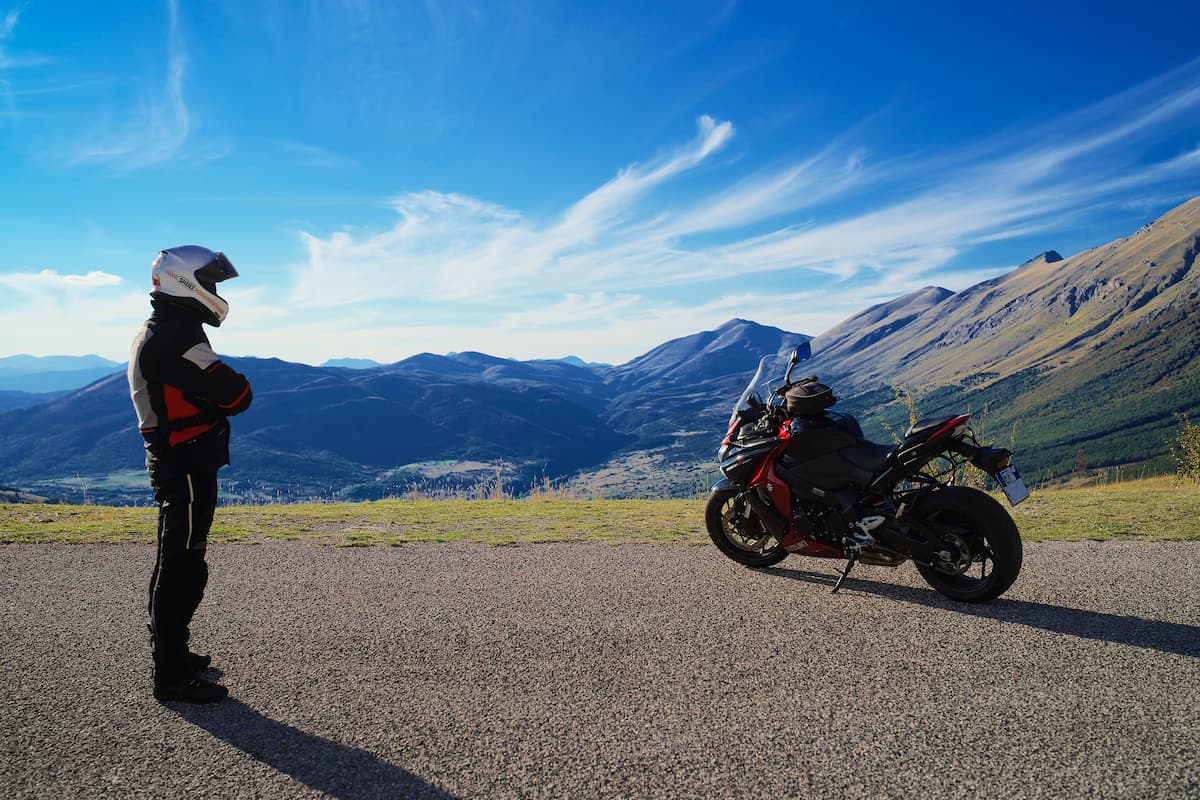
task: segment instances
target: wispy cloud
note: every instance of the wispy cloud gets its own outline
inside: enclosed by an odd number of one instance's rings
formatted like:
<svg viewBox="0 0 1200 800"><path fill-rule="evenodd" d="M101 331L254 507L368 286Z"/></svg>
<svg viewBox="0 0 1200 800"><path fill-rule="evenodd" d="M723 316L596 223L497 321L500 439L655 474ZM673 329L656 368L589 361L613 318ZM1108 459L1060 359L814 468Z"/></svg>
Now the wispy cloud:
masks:
<svg viewBox="0 0 1200 800"><path fill-rule="evenodd" d="M184 154L192 129L192 116L185 98L184 89L188 67L188 49L180 30L177 0L167 0L166 60L164 74L153 83L130 108L122 110L123 120L89 133L86 138L73 145L68 161L73 164L102 164L122 169L140 169L173 160ZM202 160L221 156L224 150L218 149L197 155Z"/></svg>
<svg viewBox="0 0 1200 800"><path fill-rule="evenodd" d="M1067 229L1072 220L1103 204L1125 205L1141 197L1183 199L1200 183L1200 62L1193 63L1077 112L935 154L874 153L862 146L859 127L793 160L762 166L762 155L735 150L735 123L701 116L690 138L621 168L558 210L539 216L486 199L431 189L403 193L389 200L396 222L380 228L362 228L351 218L335 233L299 232L305 253L284 293L235 285L230 291L236 324L220 330L227 351L316 359L351 354L391 361L420 350L483 349L519 358L575 354L591 359L616 360L643 352L647 346L740 316L816 334L872 304L934 282L956 290L1004 271L989 243ZM125 294L104 272L68 275L45 271L0 277L8 289ZM331 159L330 166L342 166L335 154L295 141L287 145L297 159ZM185 57L173 72L184 120ZM145 307L144 291L126 307ZM10 306L1 323L24 311Z"/></svg>
<svg viewBox="0 0 1200 800"><path fill-rule="evenodd" d="M2 22L0 22L0 40L9 39L15 29L23 7L16 7L6 12Z"/></svg>
<svg viewBox="0 0 1200 800"><path fill-rule="evenodd" d="M840 140L805 159L722 181L738 164L712 164L712 158L734 135L733 124L702 117L694 140L654 160L628 167L545 223L480 199L431 191L409 193L393 201L400 220L388 231L369 233L347 229L326 237L303 233L309 262L298 270L294 300L310 307L402 298L430 303L561 296L554 308L580 307L583 299L713 283L733 275L784 274L826 285L854 283L867 293L902 292L933 281L957 258L986 243L1057 228L1080 209L1170 184L1192 183L1200 173L1200 148L1163 156L1154 150L1162 139L1189 125L1200 141L1200 63L1196 62L1084 110L1026 129L923 159L902 154L877 162L850 140ZM827 210L833 200L858 212L836 217ZM979 274L957 263L953 275ZM711 164L697 181L698 166Z"/></svg>
<svg viewBox="0 0 1200 800"><path fill-rule="evenodd" d="M347 167L358 166L358 162L354 159L315 145L286 140L276 140L275 144L284 151L291 154L298 164L308 167L334 169Z"/></svg>
<svg viewBox="0 0 1200 800"><path fill-rule="evenodd" d="M46 64L49 60L40 55L32 54L13 55L8 45L15 37L15 33L27 3L13 7L6 11L0 19L0 97L7 101L15 92L2 73L9 70Z"/></svg>
<svg viewBox="0 0 1200 800"><path fill-rule="evenodd" d="M6 66L6 42L11 39L17 27L21 14L24 9L24 5L20 5L8 10L0 20L0 67Z"/></svg>
<svg viewBox="0 0 1200 800"><path fill-rule="evenodd" d="M540 227L513 211L475 198L432 191L409 193L393 201L401 221L387 233L359 237L345 230L325 239L306 233L302 234L310 263L299 275L294 299L302 304L323 305L379 299L396 290L379 283L396 279L427 287L433 297L446 300L484 296L497 291L509 294L515 285L542 285L556 277L572 254L603 248L609 238L621 238L644 223L634 213L640 200L657 187L698 165L733 136L732 124L702 116L693 142L645 165L634 165L620 171L614 178L571 205L555 221Z"/></svg>

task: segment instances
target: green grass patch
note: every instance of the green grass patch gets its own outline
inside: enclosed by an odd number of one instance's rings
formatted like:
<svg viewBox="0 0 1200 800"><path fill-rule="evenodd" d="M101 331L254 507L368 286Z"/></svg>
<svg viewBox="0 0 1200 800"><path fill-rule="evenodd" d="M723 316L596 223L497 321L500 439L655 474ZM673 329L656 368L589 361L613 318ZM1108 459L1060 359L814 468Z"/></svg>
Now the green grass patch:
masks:
<svg viewBox="0 0 1200 800"><path fill-rule="evenodd" d="M220 507L209 536L212 542L254 542L273 539L306 540L341 546L394 545L416 542L468 542L496 545L545 542L588 541L619 543L707 542L703 526L704 500L555 500L389 500L373 502ZM156 508L145 508L21 504L0 504L0 543L65 542L94 543L153 542L156 528Z"/></svg>
<svg viewBox="0 0 1200 800"><path fill-rule="evenodd" d="M1035 491L1027 501L1011 511L1023 538L1028 541L1045 540L1069 541L1123 539L1158 541L1200 541L1200 487L1169 476L1142 480L1076 488Z"/></svg>
<svg viewBox="0 0 1200 800"><path fill-rule="evenodd" d="M466 542L490 545L583 541L607 543L707 543L703 520L705 498L661 500L389 500L374 502L219 507L209 541L252 543L270 540L303 540L338 546L399 545L418 542ZM1166 477L1101 486L1042 490L1012 511L1025 541L1126 539L1200 541L1200 487ZM154 540L156 508L29 504L0 504L0 543L148 543Z"/></svg>

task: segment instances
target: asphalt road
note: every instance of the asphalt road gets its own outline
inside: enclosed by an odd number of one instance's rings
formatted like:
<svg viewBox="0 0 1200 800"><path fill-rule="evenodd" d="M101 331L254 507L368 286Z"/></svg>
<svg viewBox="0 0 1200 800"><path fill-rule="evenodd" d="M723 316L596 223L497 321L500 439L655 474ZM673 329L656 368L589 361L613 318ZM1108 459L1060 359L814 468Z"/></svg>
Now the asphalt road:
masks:
<svg viewBox="0 0 1200 800"><path fill-rule="evenodd" d="M841 594L830 595L835 563L793 557L762 573L743 569L707 546L528 545L497 548L451 545L337 548L298 543L216 546L208 555L213 579L192 631L197 648L213 654L232 699L213 707L161 706L150 697L149 646L144 632L145 588L154 554L150 546L0 546L0 797L412 797L1099 798L1200 798L1200 544L1107 543L1027 544L1025 570L1007 596L981 608L953 603L926 589L913 568L860 567Z"/></svg>

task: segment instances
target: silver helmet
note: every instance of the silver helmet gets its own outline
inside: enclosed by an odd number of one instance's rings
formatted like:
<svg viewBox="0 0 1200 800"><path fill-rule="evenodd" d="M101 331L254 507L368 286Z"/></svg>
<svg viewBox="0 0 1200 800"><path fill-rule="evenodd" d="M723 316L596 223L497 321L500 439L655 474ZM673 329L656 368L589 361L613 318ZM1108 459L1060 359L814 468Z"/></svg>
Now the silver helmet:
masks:
<svg viewBox="0 0 1200 800"><path fill-rule="evenodd" d="M228 303L217 294L216 283L238 276L238 272L223 253L198 246L188 245L161 250L152 266L153 296L163 296L197 311L213 326L219 326L227 316L229 308Z"/></svg>

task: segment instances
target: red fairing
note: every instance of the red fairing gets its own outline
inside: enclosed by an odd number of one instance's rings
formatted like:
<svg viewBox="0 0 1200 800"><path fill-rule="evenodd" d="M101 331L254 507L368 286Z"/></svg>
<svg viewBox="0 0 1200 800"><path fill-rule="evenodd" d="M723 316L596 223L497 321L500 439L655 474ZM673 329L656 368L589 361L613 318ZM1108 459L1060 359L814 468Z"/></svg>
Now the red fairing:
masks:
<svg viewBox="0 0 1200 800"><path fill-rule="evenodd" d="M723 440L722 441L722 446L726 446L729 445L736 429L739 425L740 421L736 416L731 423Z"/></svg>
<svg viewBox="0 0 1200 800"><path fill-rule="evenodd" d="M828 545L805 538L793 532L783 539L781 543L784 548L791 553L815 557L828 558L843 558L844 554L839 550Z"/></svg>
<svg viewBox="0 0 1200 800"><path fill-rule="evenodd" d="M762 459L758 468L749 482L749 486L757 487L764 481L773 482L779 484L783 483L776 475L774 469L774 462L782 453L787 443L786 438L781 435L780 439L767 457ZM785 514L785 518L790 519L790 496L789 505L780 506L776 503L780 512Z"/></svg>
<svg viewBox="0 0 1200 800"><path fill-rule="evenodd" d="M790 437L790 430L786 424L780 429L779 442L762 464L750 482L750 486L765 488L774 506L787 522L787 531L780 544L790 552L819 557L843 558L843 554L840 550L808 539L798 534L795 529L792 512L792 500L790 488L786 482L778 476L774 468L775 460L782 455Z"/></svg>

